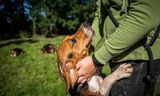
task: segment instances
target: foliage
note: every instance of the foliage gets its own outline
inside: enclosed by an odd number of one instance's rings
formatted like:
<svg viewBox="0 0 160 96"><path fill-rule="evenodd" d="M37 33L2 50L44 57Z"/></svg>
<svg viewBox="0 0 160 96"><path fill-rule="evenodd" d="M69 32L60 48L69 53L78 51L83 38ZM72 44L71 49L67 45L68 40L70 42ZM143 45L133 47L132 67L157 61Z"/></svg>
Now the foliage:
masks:
<svg viewBox="0 0 160 96"><path fill-rule="evenodd" d="M91 23L94 16L95 4L95 2L93 1L87 1L73 0L50 0L44 1L46 0L41 0L41 2L37 5L33 7L32 11L31 9L31 14L35 14L33 13L40 14L41 16L41 18L38 18L37 17L39 16L31 16L34 18L37 18L36 20L36 22L37 26L41 29L44 28L48 28L48 32L61 33L67 34L69 33L73 33L76 29L79 24L86 21ZM39 8L39 11L37 11L37 8ZM33 6L35 2L32 2L33 4Z"/></svg>
<svg viewBox="0 0 160 96"><path fill-rule="evenodd" d="M77 28L77 26L83 22L87 22L91 23L94 16L95 6L95 1L93 0L1 0L0 3L0 24L2 32L0 34L0 40L4 39L15 38L20 38L20 32L28 32L27 36L32 37L30 36L41 35L48 37L52 37L54 33L55 34L69 34L74 33Z"/></svg>
<svg viewBox="0 0 160 96"><path fill-rule="evenodd" d="M25 30L30 31L32 30L29 30L29 25L31 24L29 20L28 22L28 16L25 12L24 0L1 0L0 3L0 22L1 20L0 24L1 28L0 26L1 33L0 34L0 39L18 38L19 38L19 34L20 30ZM26 9L28 9L27 6Z"/></svg>

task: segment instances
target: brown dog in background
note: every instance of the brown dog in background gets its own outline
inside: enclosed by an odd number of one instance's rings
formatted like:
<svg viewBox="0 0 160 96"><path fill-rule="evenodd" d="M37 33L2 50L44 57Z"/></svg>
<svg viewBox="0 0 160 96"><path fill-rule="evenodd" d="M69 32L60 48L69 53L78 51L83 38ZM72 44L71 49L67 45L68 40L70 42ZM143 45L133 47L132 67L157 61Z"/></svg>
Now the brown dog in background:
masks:
<svg viewBox="0 0 160 96"><path fill-rule="evenodd" d="M130 64L123 64L116 70L111 74L104 78L104 79L100 76L93 75L88 81L86 84L78 84L76 83L78 78L78 72L76 68L76 66L77 62L81 60L83 58L89 55L89 50L90 44L93 38L95 33L94 32L90 25L86 23L82 24L76 33L72 35L66 37L62 42L59 47L57 56L58 60L57 61L61 77L65 80L66 84L66 92L70 92L71 96L108 96L110 90L112 86L116 81L121 79L124 78L130 77L132 73L133 69Z"/></svg>

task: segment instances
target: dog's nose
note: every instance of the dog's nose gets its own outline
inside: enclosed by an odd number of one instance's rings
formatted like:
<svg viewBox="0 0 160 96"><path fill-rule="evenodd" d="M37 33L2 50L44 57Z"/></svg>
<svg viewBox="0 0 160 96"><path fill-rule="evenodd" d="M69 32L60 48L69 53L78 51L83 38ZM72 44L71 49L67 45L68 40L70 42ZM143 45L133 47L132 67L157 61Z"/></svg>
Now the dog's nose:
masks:
<svg viewBox="0 0 160 96"><path fill-rule="evenodd" d="M86 22L84 22L83 25L85 27L90 27L90 24Z"/></svg>
<svg viewBox="0 0 160 96"><path fill-rule="evenodd" d="M90 24L86 22L84 23L83 24L84 31L89 37L93 38L95 34L95 33Z"/></svg>

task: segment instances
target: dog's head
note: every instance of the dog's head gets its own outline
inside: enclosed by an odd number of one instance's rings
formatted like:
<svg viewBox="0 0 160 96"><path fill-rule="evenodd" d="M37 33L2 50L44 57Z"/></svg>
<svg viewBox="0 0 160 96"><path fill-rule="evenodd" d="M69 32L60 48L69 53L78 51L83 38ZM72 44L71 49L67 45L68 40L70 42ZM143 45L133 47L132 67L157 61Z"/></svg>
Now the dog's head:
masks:
<svg viewBox="0 0 160 96"><path fill-rule="evenodd" d="M94 32L90 25L86 23L85 23L83 24L82 24L76 33L70 36L67 36L62 42L59 47L58 52L58 56L57 54L58 59L57 61L59 68L61 76L65 81L66 83L66 92L68 92L70 88L74 88L74 86L78 78L78 73L76 67L77 62L88 55L88 50L90 46L90 44L94 36Z"/></svg>

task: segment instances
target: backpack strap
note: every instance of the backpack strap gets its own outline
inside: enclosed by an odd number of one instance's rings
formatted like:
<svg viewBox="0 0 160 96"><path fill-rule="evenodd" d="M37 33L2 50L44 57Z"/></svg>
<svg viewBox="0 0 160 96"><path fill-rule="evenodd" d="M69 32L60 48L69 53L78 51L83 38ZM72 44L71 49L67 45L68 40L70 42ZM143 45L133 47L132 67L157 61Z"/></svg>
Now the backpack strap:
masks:
<svg viewBox="0 0 160 96"><path fill-rule="evenodd" d="M154 75L151 70L153 70L151 68L151 64L153 64L153 54L151 48L151 47L154 43L160 33L160 24L159 24L156 30L149 43L148 44L146 43L145 42L144 46L147 52L149 57L149 61L147 65L147 71L148 69L146 79L146 83L145 94L146 92L145 96L153 96L155 88L155 82L156 82L154 78L156 78L152 75Z"/></svg>
<svg viewBox="0 0 160 96"><path fill-rule="evenodd" d="M151 64L153 61L153 54L151 48L152 44L153 45L157 38L160 32L160 24L159 24L156 30L149 43L147 45L147 41L144 45L144 46L147 52L149 57L149 61L148 65L147 69L148 67L147 76L148 74L147 79L150 79L152 74L151 71Z"/></svg>
<svg viewBox="0 0 160 96"><path fill-rule="evenodd" d="M159 24L156 30L149 43L147 44L146 42L144 45L145 49L146 49L149 56L149 60L152 61L153 61L153 56L152 51L150 47L153 45L157 38L160 32L160 24Z"/></svg>
<svg viewBox="0 0 160 96"><path fill-rule="evenodd" d="M107 10L109 17L117 28L119 25L119 23L112 14L111 10L110 9L109 7Z"/></svg>
<svg viewBox="0 0 160 96"><path fill-rule="evenodd" d="M112 4L111 0L108 0L110 7L108 9L107 7L107 10L109 17L115 26L118 27L119 25L119 23L112 14L112 10L111 12L110 8L112 6Z"/></svg>
<svg viewBox="0 0 160 96"><path fill-rule="evenodd" d="M152 46L155 41L157 38L160 32L160 24L159 24L155 32L155 33L152 38L149 44L149 46Z"/></svg>

